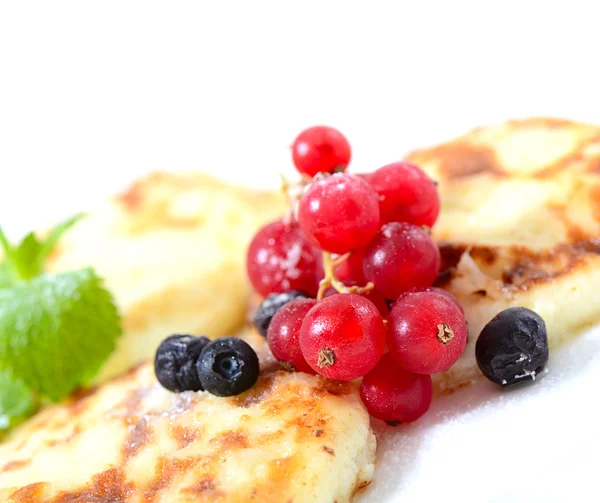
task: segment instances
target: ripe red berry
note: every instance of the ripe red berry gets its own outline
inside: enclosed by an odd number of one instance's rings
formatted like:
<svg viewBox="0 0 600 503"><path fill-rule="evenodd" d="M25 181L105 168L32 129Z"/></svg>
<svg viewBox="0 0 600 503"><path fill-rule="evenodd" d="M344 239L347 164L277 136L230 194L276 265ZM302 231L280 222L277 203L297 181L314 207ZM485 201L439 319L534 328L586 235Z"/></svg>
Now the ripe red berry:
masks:
<svg viewBox="0 0 600 503"><path fill-rule="evenodd" d="M362 377L374 367L382 356L385 346L385 326L377 308L367 299L355 294L338 294L324 299L312 308L305 317L300 332L300 347L307 362L317 373L335 380L347 381Z"/></svg>
<svg viewBox="0 0 600 503"><path fill-rule="evenodd" d="M358 294L373 303L380 313L383 319L387 318L389 314L389 307L387 302L385 298L381 293L374 289L372 289L364 293ZM334 287L330 287L325 290L324 294L324 298L329 297L335 295L339 293ZM344 285L349 287L354 286L363 286L358 283L353 281L343 281Z"/></svg>
<svg viewBox="0 0 600 503"><path fill-rule="evenodd" d="M364 276L363 267L364 248L359 250L354 250L347 259L340 264L335 270L336 277L342 281L353 281L357 284L362 285L367 282Z"/></svg>
<svg viewBox="0 0 600 503"><path fill-rule="evenodd" d="M360 385L360 396L368 411L372 416L395 426L399 423L410 423L420 418L430 408L433 389L430 376L425 374L416 374L404 369L394 360L390 354L386 353L381 358L376 367L364 377Z"/></svg>
<svg viewBox="0 0 600 503"><path fill-rule="evenodd" d="M346 138L337 130L333 128L324 126L315 126L307 129L301 132L295 140L292 147L293 162L299 172L306 174L312 177L320 172L329 173L336 171L344 171L350 162L351 156L351 148Z"/></svg>
<svg viewBox="0 0 600 503"><path fill-rule="evenodd" d="M367 280L373 282L376 288L389 299L396 299L400 294L413 288L430 286L436 278L440 267L440 254L439 249L428 233L419 227L405 223L392 222L384 225L367 247L363 261L363 270Z"/></svg>
<svg viewBox="0 0 600 503"><path fill-rule="evenodd" d="M279 293L291 290L300 290L311 296L315 296L318 290L318 282L323 275L322 271L321 254L305 237L297 223L293 222L289 224L279 220L263 226L254 237L248 249L247 256L247 273L254 288L261 296L266 296L272 293Z"/></svg>
<svg viewBox="0 0 600 503"><path fill-rule="evenodd" d="M401 222L407 222L419 226L423 225L431 227L435 222L438 216L440 208L440 199L434 182L419 168L407 162L398 162L384 166L372 173L367 179L379 194L379 200L382 224L394 221Z"/></svg>
<svg viewBox="0 0 600 503"><path fill-rule="evenodd" d="M369 183L372 173L355 173L354 175L362 179L368 183Z"/></svg>
<svg viewBox="0 0 600 503"><path fill-rule="evenodd" d="M433 374L447 370L456 362L464 350L467 339L467 325L463 314L453 301L446 296L433 292L416 292L397 300L392 309L387 323L387 344L390 353L402 367L412 372L423 374Z"/></svg>
<svg viewBox="0 0 600 503"><path fill-rule="evenodd" d="M316 304L316 300L312 299L297 299L282 306L273 317L268 329L267 336L267 340L272 353L284 366L288 370L294 370L314 374L315 372L306 361L301 351L299 343L299 335L302 322L310 309Z"/></svg>
<svg viewBox="0 0 600 503"><path fill-rule="evenodd" d="M403 369L389 353L383 355L376 367L363 378L360 389L361 398L371 416L395 425L399 423L408 423L414 421L420 417L429 409L432 399L432 381L430 375L416 374Z"/></svg>
<svg viewBox="0 0 600 503"><path fill-rule="evenodd" d="M462 306L456 297L451 293L447 291L437 287L424 287L420 288L415 288L409 291L402 294L398 297L398 301L404 297L413 293L424 292L433 292L445 296L453 302L461 311L464 316L464 310Z"/></svg>
<svg viewBox="0 0 600 503"><path fill-rule="evenodd" d="M314 182L302 196L299 204L298 219L300 226L309 239L324 250L333 253L342 254L354 249L363 248L376 233L379 228L379 210L377 193L363 180L348 174L338 173Z"/></svg>

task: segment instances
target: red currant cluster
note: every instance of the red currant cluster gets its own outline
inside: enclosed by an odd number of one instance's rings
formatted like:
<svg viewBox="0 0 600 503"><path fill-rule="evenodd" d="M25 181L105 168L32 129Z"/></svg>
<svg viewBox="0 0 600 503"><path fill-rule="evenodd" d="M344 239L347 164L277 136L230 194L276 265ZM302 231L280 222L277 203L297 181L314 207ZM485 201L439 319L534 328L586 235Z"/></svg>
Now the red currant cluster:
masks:
<svg viewBox="0 0 600 503"><path fill-rule="evenodd" d="M414 421L428 410L432 396L431 374L447 370L463 352L467 337L467 327L461 306L451 294L432 286L440 268L440 251L429 233L439 214L440 202L435 183L419 168L406 162L393 163L368 174L345 174L352 151L345 137L330 127L314 127L301 132L292 146L294 164L303 177L298 195L291 197L295 207L288 217L266 225L255 236L248 250L247 263L248 275L256 291L263 297L292 290L304 292L307 298L295 298L277 309L268 326L267 339L274 356L288 368L346 381L362 378L361 395L370 415L391 423Z"/></svg>

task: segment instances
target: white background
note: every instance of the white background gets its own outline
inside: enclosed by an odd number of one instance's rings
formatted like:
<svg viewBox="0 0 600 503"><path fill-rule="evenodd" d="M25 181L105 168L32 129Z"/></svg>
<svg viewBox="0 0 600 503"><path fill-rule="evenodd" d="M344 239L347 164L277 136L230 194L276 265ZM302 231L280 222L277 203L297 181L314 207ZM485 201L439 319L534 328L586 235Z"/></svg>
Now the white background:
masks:
<svg viewBox="0 0 600 503"><path fill-rule="evenodd" d="M484 2L480 1L342 2L305 1L174 2L32 2L0 0L0 223L13 234L41 226L86 207L149 170L203 170L253 185L277 184L277 172L290 170L288 146L300 129L318 123L334 125L346 134L353 145L353 169L369 170L395 160L411 149L448 138L478 124L534 115L559 116L600 123L600 39L595 2ZM431 501L442 496L447 501L514 501L563 500L574 491L585 500L594 500L598 445L597 423L598 337L590 336L554 358L551 375L534 389L502 397L487 389L438 404L424 425L398 433L382 443L380 472L367 497L376 500ZM582 365L584 354L596 365Z"/></svg>

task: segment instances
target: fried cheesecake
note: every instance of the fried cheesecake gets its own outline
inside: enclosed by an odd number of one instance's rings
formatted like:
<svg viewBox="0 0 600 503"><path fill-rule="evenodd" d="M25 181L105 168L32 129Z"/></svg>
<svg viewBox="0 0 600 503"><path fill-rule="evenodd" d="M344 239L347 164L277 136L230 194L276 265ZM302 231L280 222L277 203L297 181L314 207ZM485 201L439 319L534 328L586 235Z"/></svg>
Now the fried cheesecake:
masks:
<svg viewBox="0 0 600 503"><path fill-rule="evenodd" d="M349 501L357 488L369 482L373 469L375 442L367 414L354 383L338 383L300 373L285 373L273 363L263 339L247 333L243 336L258 350L262 367L261 378L251 390L235 398L218 398L203 392L169 393L156 382L151 364L144 363L103 385L43 411L11 432L0 448L0 500L9 502L142 501ZM473 350L480 329L498 312L510 306L530 307L545 319L551 348L600 319L600 298L593 289L600 277L600 130L594 127L551 119L534 119L481 128L446 144L415 152L407 158L438 180L443 212L432 232L442 249L443 269L437 282L460 298L469 324L470 339L462 358L448 371L433 377L439 391L451 391L480 378ZM51 260L53 272L91 264L106 278L124 314L125 334L117 353L104 370L103 379L153 355L160 339L175 331L224 335L243 323L249 292L243 269L244 248L258 226L281 215L286 207L281 197L236 189L199 175L155 174L141 181L103 210L90 215L67 236Z"/></svg>
<svg viewBox="0 0 600 503"><path fill-rule="evenodd" d="M433 235L441 247L443 265L438 284L457 296L464 308L469 325L469 342L462 357L449 371L433 377L438 389L450 391L476 380L480 375L474 356L475 343L483 326L500 311L511 306L524 306L540 314L546 321L550 350L568 340L585 328L600 321L600 298L595 289L600 282L600 128L563 120L538 118L512 121L500 125L479 128L448 143L414 152L407 159L419 166L438 182L442 205L440 217L433 229Z"/></svg>
<svg viewBox="0 0 600 503"><path fill-rule="evenodd" d="M91 266L105 279L105 286L114 294L123 317L124 336L119 340L117 349L101 371L98 381L117 375L136 363L152 357L160 341L173 330L190 333L205 333L212 337L223 336L241 328L245 321L250 288L246 278L244 264L246 247L256 230L266 222L280 217L285 211L285 198L279 193L236 187L200 173L175 174L158 172L151 174L135 183L124 193L109 200L104 206L94 209L61 239L56 250L47 263L51 273Z"/></svg>
<svg viewBox="0 0 600 503"><path fill-rule="evenodd" d="M247 329L242 335L260 355L261 377L248 392L233 398L220 398L205 392L170 393L157 382L151 362L160 341L173 332L204 334L214 337L228 334L245 322L250 296L244 265L246 245L259 226L282 215L286 208L279 194L255 192L230 186L199 174L180 175L156 173L136 183L125 193L89 215L64 237L50 261L49 269L56 272L93 264L115 296L124 318L124 335L94 388L78 393L64 403L48 407L9 433L0 446L0 502L167 502L204 501L237 502L246 501L349 502L358 488L368 483L373 473L376 441L356 383L336 383L321 377L283 371L270 354L264 338Z"/></svg>
<svg viewBox="0 0 600 503"><path fill-rule="evenodd" d="M339 383L317 376L283 371L270 355L263 337L248 332L242 336L257 350L261 363L261 376L252 389L236 397L222 398L203 392L171 393L158 384L151 362L143 363L105 384L74 396L62 404L48 407L10 433L0 446L0 501L8 503L70 503L213 502L349 502L358 488L370 481L374 468L375 438L370 426L368 413L361 402L356 383Z"/></svg>

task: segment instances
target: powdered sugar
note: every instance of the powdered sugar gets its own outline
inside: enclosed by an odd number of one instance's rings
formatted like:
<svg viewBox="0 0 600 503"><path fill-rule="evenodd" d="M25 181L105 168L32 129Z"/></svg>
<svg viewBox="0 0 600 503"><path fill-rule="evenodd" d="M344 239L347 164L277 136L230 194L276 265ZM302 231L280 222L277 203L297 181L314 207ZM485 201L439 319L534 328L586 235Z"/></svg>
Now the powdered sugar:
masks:
<svg viewBox="0 0 600 503"><path fill-rule="evenodd" d="M295 279L299 277L301 273L297 266L301 259L303 250L301 244L297 242L295 242L288 251L285 259L280 262L281 266L286 272L287 278Z"/></svg>
<svg viewBox="0 0 600 503"><path fill-rule="evenodd" d="M516 363L520 363L528 359L527 355L523 354L521 354L520 358L516 360Z"/></svg>
<svg viewBox="0 0 600 503"><path fill-rule="evenodd" d="M536 378L536 374L535 370L531 371L525 370L523 374L515 375L515 379L519 379L525 377L531 377L534 382Z"/></svg>

